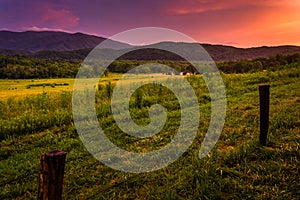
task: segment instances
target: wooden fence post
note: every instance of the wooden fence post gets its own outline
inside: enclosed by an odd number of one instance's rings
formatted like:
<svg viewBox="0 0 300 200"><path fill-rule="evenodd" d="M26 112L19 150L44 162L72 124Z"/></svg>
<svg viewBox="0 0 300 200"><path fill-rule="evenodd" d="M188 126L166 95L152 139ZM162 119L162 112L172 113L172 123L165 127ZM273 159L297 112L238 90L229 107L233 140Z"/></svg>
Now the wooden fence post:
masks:
<svg viewBox="0 0 300 200"><path fill-rule="evenodd" d="M260 144L264 145L265 146L266 144L267 136L269 125L269 97L270 93L269 91L270 85L268 84L260 84L259 87L260 106L260 133L259 138Z"/></svg>
<svg viewBox="0 0 300 200"><path fill-rule="evenodd" d="M40 161L40 168L39 181L38 196L38 200L61 200L62 198L62 190L63 184L64 168L65 164L66 152L55 150L42 155L41 154Z"/></svg>

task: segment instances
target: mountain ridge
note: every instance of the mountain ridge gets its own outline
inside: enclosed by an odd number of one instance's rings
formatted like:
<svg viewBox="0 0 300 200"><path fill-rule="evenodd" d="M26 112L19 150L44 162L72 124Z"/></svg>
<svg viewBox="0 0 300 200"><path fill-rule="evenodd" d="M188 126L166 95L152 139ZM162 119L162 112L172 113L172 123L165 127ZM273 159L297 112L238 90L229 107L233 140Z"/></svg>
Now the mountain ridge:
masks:
<svg viewBox="0 0 300 200"><path fill-rule="evenodd" d="M77 50L82 49L93 48L103 41L107 38L97 36L84 34L79 32L75 33L70 33L55 31L26 31L22 32L4 31L0 31L0 48L7 50L20 50L28 52L33 53L46 50L63 51ZM109 47L116 49L130 48L132 46L127 44L115 41L110 40Z"/></svg>
<svg viewBox="0 0 300 200"><path fill-rule="evenodd" d="M95 47L106 39L106 38L93 35L84 34L79 32L75 33L70 33L55 31L26 31L22 32L4 31L0 31L0 54L11 55L15 54L26 55L31 55L39 57L46 57L50 55L54 55L58 58L63 57L67 55L72 58L82 60ZM278 54L289 54L300 53L300 47L292 45L270 46L253 47L247 48L242 48L231 46L214 44L210 44L175 42L160 42L164 45L169 45L173 48L180 48L192 53L196 49L196 45L201 45L215 61L235 60L246 59L254 59L258 57L267 57ZM166 52L154 50L149 50L141 52L136 52L126 56L122 56L122 59L135 60L152 60L164 58ZM134 46L125 43L109 40L107 47L115 50L126 49L130 48L134 50ZM150 45L144 45L151 47L160 44L158 43ZM176 60L177 58L170 56L166 58Z"/></svg>

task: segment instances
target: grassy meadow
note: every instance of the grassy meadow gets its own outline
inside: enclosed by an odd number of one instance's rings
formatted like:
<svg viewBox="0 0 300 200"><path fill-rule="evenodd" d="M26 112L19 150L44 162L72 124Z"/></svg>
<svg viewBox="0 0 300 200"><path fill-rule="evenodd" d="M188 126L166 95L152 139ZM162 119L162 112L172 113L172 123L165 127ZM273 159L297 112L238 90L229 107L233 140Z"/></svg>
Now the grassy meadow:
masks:
<svg viewBox="0 0 300 200"><path fill-rule="evenodd" d="M74 78L53 78L49 79L0 79L0 100L6 100L10 98L18 98L16 99L27 97L31 95L36 95L45 93L50 94L54 93L55 94L65 92L72 92L74 83ZM153 79L151 80L159 79L159 80L168 78L167 76L161 75L127 75L127 80L122 81L126 84L131 83L137 81L141 81L144 79ZM112 73L107 77L103 77L99 80L99 84L105 85L109 82L114 84L120 79L122 75L117 73ZM89 87L88 84L94 81L94 78L90 78L86 80L86 84L81 87Z"/></svg>
<svg viewBox="0 0 300 200"><path fill-rule="evenodd" d="M54 93L66 91L71 91L74 81L74 79L64 78L62 79L9 79L4 79L0 80L0 100L7 100L8 98L19 97L23 98L29 95L35 95L40 94L44 92L50 93Z"/></svg>
<svg viewBox="0 0 300 200"><path fill-rule="evenodd" d="M199 126L196 138L186 153L169 166L153 172L137 174L117 171L106 166L90 155L80 140L72 119L72 107L71 102L74 79L0 80L0 199L36 199L38 188L39 160L40 155L49 151L57 149L67 152L63 191L63 199L298 199L300 195L299 188L300 153L299 149L300 143L300 63L288 65L277 70L242 74L222 74L227 96L227 113L224 128L216 145L209 155L202 159L198 159L198 153L209 124L210 116L210 98L207 87L201 76L186 77L193 87L198 98L201 115ZM151 151L160 148L171 141L178 128L180 116L178 101L170 91L163 87L151 84L144 86L133 94L130 104L132 118L139 124L144 125L149 123L148 109L152 104L159 103L165 107L168 112L166 124L161 132L152 138L138 139L124 134L115 124L110 108L110 95L116 82L121 74L111 74L101 80L96 93L96 111L99 122L106 135L118 146L127 150L137 152ZM259 129L259 104L258 87L259 83L270 83L270 123L267 146L261 146L258 141ZM148 77L134 77L126 83L130 84ZM166 79L172 77L162 77Z"/></svg>

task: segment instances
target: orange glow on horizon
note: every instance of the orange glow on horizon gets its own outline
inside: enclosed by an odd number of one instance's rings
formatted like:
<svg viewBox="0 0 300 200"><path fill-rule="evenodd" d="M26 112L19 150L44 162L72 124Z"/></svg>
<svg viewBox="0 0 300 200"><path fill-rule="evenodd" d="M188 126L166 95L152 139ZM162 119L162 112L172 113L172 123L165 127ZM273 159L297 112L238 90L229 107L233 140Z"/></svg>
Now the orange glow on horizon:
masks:
<svg viewBox="0 0 300 200"><path fill-rule="evenodd" d="M182 5L180 10L178 7L168 10L173 16L186 17L194 15L195 19L197 14L202 13L214 12L207 20L211 20L212 25L208 28L199 26L190 27L192 34L190 36L202 43L221 44L247 48L247 47L266 46L291 45L300 45L300 0L290 0L292 1L283 0L272 3L269 1L256 1L248 2L249 9L245 9L245 11L234 9L240 5L245 4L245 2L234 0L230 0L225 2L217 2L209 1L215 3L212 5L206 5L202 7ZM225 15L216 16L220 13L228 10L232 11ZM212 21L211 19L215 17Z"/></svg>

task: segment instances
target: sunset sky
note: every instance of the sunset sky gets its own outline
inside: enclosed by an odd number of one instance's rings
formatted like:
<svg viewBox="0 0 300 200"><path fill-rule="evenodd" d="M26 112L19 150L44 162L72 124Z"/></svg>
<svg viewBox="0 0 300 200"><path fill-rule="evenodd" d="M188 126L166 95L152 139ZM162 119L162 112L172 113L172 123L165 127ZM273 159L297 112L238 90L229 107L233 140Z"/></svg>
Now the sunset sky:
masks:
<svg viewBox="0 0 300 200"><path fill-rule="evenodd" d="M109 37L118 33L129 29L148 26L169 28L183 33L202 43L221 44L242 47L286 45L300 45L300 0L187 0L0 0L0 30L24 31L27 30L55 30L71 32L81 32L105 37Z"/></svg>

